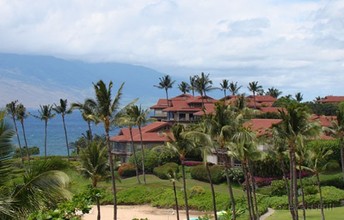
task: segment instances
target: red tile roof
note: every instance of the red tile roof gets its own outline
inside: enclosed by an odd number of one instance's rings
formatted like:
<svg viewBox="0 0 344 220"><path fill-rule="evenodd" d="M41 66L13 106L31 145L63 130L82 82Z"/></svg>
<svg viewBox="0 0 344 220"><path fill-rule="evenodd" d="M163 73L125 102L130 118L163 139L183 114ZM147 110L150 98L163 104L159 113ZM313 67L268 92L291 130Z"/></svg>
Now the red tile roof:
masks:
<svg viewBox="0 0 344 220"><path fill-rule="evenodd" d="M283 110L283 108L279 107L260 107L260 109L258 109L264 113L277 113L280 111L278 110Z"/></svg>
<svg viewBox="0 0 344 220"><path fill-rule="evenodd" d="M320 103L336 103L343 102L344 100L344 96L325 96L325 97L317 101Z"/></svg>
<svg viewBox="0 0 344 220"><path fill-rule="evenodd" d="M153 109L162 109L168 107L167 102L167 100L165 99L159 99L156 105L151 106L150 108Z"/></svg>
<svg viewBox="0 0 344 220"><path fill-rule="evenodd" d="M330 127L332 123L332 121L333 121L337 120L336 116L329 116L319 115L321 116L313 114L310 119L312 120L310 121L317 121L319 122L321 126L326 127Z"/></svg>
<svg viewBox="0 0 344 220"><path fill-rule="evenodd" d="M166 132L168 135L171 124L167 122L155 122L143 127L142 128L142 140L144 143L159 142L163 143L167 141L168 141L168 137L164 134ZM126 143L131 141L129 128L122 128L117 136L110 137L110 141ZM136 144L140 142L140 136L138 128L133 128L132 130L133 136L133 140Z"/></svg>
<svg viewBox="0 0 344 220"><path fill-rule="evenodd" d="M254 131L256 132L258 136L265 134L268 129L272 128L272 126L281 122L283 120L279 119L252 119L244 123L244 126L249 127Z"/></svg>

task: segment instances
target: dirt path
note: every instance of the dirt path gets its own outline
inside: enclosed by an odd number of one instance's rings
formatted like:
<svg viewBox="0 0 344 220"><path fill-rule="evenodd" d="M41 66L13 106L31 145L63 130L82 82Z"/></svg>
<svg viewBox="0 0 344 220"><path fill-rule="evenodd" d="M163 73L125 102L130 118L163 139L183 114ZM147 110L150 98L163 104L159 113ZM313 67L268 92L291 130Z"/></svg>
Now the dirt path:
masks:
<svg viewBox="0 0 344 220"><path fill-rule="evenodd" d="M276 211L270 208L268 208L268 213L267 211L264 215L260 216L260 220L265 220L272 215L272 214Z"/></svg>

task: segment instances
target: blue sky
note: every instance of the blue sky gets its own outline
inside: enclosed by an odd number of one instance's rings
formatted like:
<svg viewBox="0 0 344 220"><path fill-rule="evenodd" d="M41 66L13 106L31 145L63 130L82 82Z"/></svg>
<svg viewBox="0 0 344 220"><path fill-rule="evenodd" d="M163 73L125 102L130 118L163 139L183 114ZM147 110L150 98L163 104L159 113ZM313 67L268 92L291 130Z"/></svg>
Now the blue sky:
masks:
<svg viewBox="0 0 344 220"><path fill-rule="evenodd" d="M215 84L226 78L232 81L238 81L245 89L249 81L258 81L266 89L273 86L282 90L284 95L302 92L307 100L313 100L316 96L335 95L344 95L342 83L344 78L344 1L340 0L327 1L273 0L242 0L238 1L218 0L182 0L178 1L166 0L138 0L132 1L94 0L0 0L0 13L2 18L0 22L0 52L50 55L70 59L77 59L94 62L103 61L112 61L143 65L174 76L194 75L203 72L209 73Z"/></svg>

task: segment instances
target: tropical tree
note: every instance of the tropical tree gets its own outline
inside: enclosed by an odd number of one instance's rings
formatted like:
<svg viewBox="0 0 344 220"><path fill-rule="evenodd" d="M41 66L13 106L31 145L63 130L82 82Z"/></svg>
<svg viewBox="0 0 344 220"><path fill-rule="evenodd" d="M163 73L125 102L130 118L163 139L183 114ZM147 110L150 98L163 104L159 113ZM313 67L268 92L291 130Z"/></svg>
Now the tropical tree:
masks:
<svg viewBox="0 0 344 220"><path fill-rule="evenodd" d="M232 141L229 146L228 151L229 156L231 156L241 161L241 163L245 178L245 186L247 199L247 203L250 217L250 219L259 219L259 215L255 192L255 184L251 166L252 161L260 157L260 153L257 149L256 140L256 134L248 128L242 127L232 136Z"/></svg>
<svg viewBox="0 0 344 220"><path fill-rule="evenodd" d="M166 99L168 107L170 104L169 105L168 89L172 88L172 87L175 82L175 80L172 80L170 76L169 75L165 75L165 76L159 78L160 81L158 85L153 85L156 87L160 89L164 89L166 94Z"/></svg>
<svg viewBox="0 0 344 220"><path fill-rule="evenodd" d="M28 116L26 109L22 103L18 104L16 111L16 116L17 120L19 120L21 124L23 134L26 150L27 157L29 162L30 162L30 156L29 149L27 141L26 134L25 130L24 121Z"/></svg>
<svg viewBox="0 0 344 220"><path fill-rule="evenodd" d="M313 147L308 149L309 154L308 161L308 167L304 167L304 170L305 169L312 172L316 177L317 183L320 199L320 208L321 212L322 220L325 220L325 216L324 212L323 201L322 191L321 189L319 173L332 167L334 167L338 166L337 162L332 160L328 161L328 156L332 154L333 152L332 150L322 145L318 145L320 146Z"/></svg>
<svg viewBox="0 0 344 220"><path fill-rule="evenodd" d="M20 152L22 165L24 165L24 159L23 155L22 148L18 132L17 124L16 123L16 119L17 107L18 99L7 104L6 107L8 113L11 117L13 121L14 126L17 138L19 149Z"/></svg>
<svg viewBox="0 0 344 220"><path fill-rule="evenodd" d="M108 157L109 163L112 182L113 201L114 209L114 220L117 220L117 206L116 187L113 158L111 150L112 150L110 140L110 136L109 134L111 126L116 120L116 114L119 108L119 103L122 96L122 90L125 83L122 83L117 92L116 96L113 99L111 92L113 85L112 81L109 82L108 86L101 80L94 84L93 83L96 98L94 104L92 105L96 107L94 117L98 121L102 122L104 125L104 127L108 152Z"/></svg>
<svg viewBox="0 0 344 220"><path fill-rule="evenodd" d="M60 99L60 105L53 104L56 106L52 108L56 113L61 115L63 124L64 131L65 137L66 146L68 158L69 161L70 159L70 155L68 141L67 128L66 130L65 116L72 113L72 109L67 109L67 99L63 100L64 99Z"/></svg>
<svg viewBox="0 0 344 220"><path fill-rule="evenodd" d="M290 184L289 197L290 195L290 202L289 206L291 214L293 220L298 220L298 196L297 191L296 155L297 145L300 140L304 140L309 138L313 138L320 133L320 126L316 123L311 123L309 119L308 109L304 106L294 101L289 104L284 106L285 110L279 110L279 115L282 120L280 124L274 125L279 137L286 140L289 152Z"/></svg>
<svg viewBox="0 0 344 220"><path fill-rule="evenodd" d="M187 82L183 81L178 85L179 90L184 94L188 93L190 90L190 86Z"/></svg>
<svg viewBox="0 0 344 220"><path fill-rule="evenodd" d="M91 126L91 122L98 123L98 122L95 117L93 117L95 113L95 107L96 109L95 102L95 101L91 99L87 99L83 102L85 103L72 103L71 105L72 109L79 109L83 118L87 123L88 127L88 131L87 133L89 134L90 140L93 140L93 136Z"/></svg>
<svg viewBox="0 0 344 220"><path fill-rule="evenodd" d="M222 82L223 83L220 83L221 90L224 92L224 97L226 97L226 91L229 90L229 81L227 79L223 79Z"/></svg>
<svg viewBox="0 0 344 220"><path fill-rule="evenodd" d="M262 92L263 90L262 86L258 84L258 81L251 81L253 82L249 82L249 86L248 87L249 91L251 91L253 96L254 102L254 107L257 108L256 103L256 96L257 92L258 94Z"/></svg>
<svg viewBox="0 0 344 220"><path fill-rule="evenodd" d="M279 90L276 88L272 87L267 89L269 90L266 92L266 95L269 95L275 98L279 98L277 97L280 96L282 93L283 92Z"/></svg>
<svg viewBox="0 0 344 220"><path fill-rule="evenodd" d="M299 92L295 94L295 100L300 103L303 99L303 96L301 92Z"/></svg>
<svg viewBox="0 0 344 220"><path fill-rule="evenodd" d="M232 97L233 96L237 95L239 91L242 86L238 86L238 82L235 82L231 81L229 85L229 91L232 93Z"/></svg>
<svg viewBox="0 0 344 220"><path fill-rule="evenodd" d="M142 170L144 182L146 185L145 168L145 163L144 165L145 158L143 141L142 130L142 126L146 124L149 120L148 119L149 109L142 109L141 106L133 105L130 107L131 115L135 124L138 128L140 136L140 142L142 158Z"/></svg>
<svg viewBox="0 0 344 220"><path fill-rule="evenodd" d="M179 217L179 208L177 195L176 188L176 181L180 180L179 179L179 175L174 172L170 172L172 173L168 173L167 175L169 178L169 179L172 183L174 195L176 210L177 216L177 220L181 219Z"/></svg>
<svg viewBox="0 0 344 220"><path fill-rule="evenodd" d="M171 130L171 134L166 134L166 136L170 139L167 143L167 147L171 149L179 155L179 159L181 163L182 170L183 188L185 205L186 213L187 220L190 220L189 213L188 201L187 192L186 182L185 167L185 162L186 154L192 150L194 145L192 141L187 138L186 138L184 134L187 130L186 126L182 124L177 123L172 126Z"/></svg>
<svg viewBox="0 0 344 220"><path fill-rule="evenodd" d="M196 76L195 87L195 91L197 91L202 97L202 98L207 96L206 93L214 89L212 86L213 83L212 80L209 79L209 75L211 74L206 74L202 72L198 77L198 75Z"/></svg>
<svg viewBox="0 0 344 220"><path fill-rule="evenodd" d="M47 135L48 121L54 117L56 116L54 115L56 114L52 113L52 106L48 104L49 105L40 105L40 110L38 110L39 115L33 115L34 117L43 121L44 121L44 141L44 149L45 153L44 154L46 159L47 155Z"/></svg>
<svg viewBox="0 0 344 220"><path fill-rule="evenodd" d="M194 97L194 93L196 89L196 83L197 75L193 75L195 76L191 76L189 77L190 85L190 89L192 92L192 94Z"/></svg>
<svg viewBox="0 0 344 220"><path fill-rule="evenodd" d="M108 175L108 168L106 146L104 146L104 143L100 141L96 142L97 141L93 141L89 143L85 149L81 150L80 158L82 167L81 169L86 177L90 178L92 183L92 187L96 190L98 182L103 178ZM97 208L98 212L97 216L97 220L101 219L100 205L99 198L100 197L98 192L95 196L96 200Z"/></svg>

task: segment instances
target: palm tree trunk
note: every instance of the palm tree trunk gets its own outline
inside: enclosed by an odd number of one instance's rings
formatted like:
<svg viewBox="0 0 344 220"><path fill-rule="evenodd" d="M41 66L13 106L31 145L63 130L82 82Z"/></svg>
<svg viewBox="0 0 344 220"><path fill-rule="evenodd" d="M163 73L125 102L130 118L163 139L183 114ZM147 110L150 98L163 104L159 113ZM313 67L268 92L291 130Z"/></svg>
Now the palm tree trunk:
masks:
<svg viewBox="0 0 344 220"><path fill-rule="evenodd" d="M291 202L290 191L288 182L288 178L287 178L285 165L283 160L281 158L280 163L281 161L281 167L283 174L283 179L285 183L286 190L288 197L288 203L290 206Z"/></svg>
<svg viewBox="0 0 344 220"><path fill-rule="evenodd" d="M175 181L171 182L173 183L173 188L175 200L176 207L177 219L178 220L179 220L179 209L178 200L177 196L176 189Z"/></svg>
<svg viewBox="0 0 344 220"><path fill-rule="evenodd" d="M88 120L87 122L89 131L90 139L91 142L93 140L93 136L91 126L91 122Z"/></svg>
<svg viewBox="0 0 344 220"><path fill-rule="evenodd" d="M256 102L256 97L255 92L253 92L254 106L255 109L257 109Z"/></svg>
<svg viewBox="0 0 344 220"><path fill-rule="evenodd" d="M319 191L320 199L320 205L322 220L325 220L325 216L323 206L323 201L322 192L321 188L320 183L319 173L317 171L316 173L317 183Z"/></svg>
<svg viewBox="0 0 344 220"><path fill-rule="evenodd" d="M100 220L101 219L101 215L100 204L98 196L96 196L97 211L98 212L97 215L97 220Z"/></svg>
<svg viewBox="0 0 344 220"><path fill-rule="evenodd" d="M344 180L344 142L343 138L340 138L339 143L340 147L340 151L341 157L340 156L341 160L341 165L343 177L343 182Z"/></svg>
<svg viewBox="0 0 344 220"><path fill-rule="evenodd" d="M289 204L291 213L292 213L292 219L294 220L298 220L298 210L297 185L296 165L295 151L293 146L291 146L289 152L290 150L290 198L291 204Z"/></svg>
<svg viewBox="0 0 344 220"><path fill-rule="evenodd" d="M140 138L140 142L142 154L142 170L143 174L144 184L146 184L145 169L145 157L143 144L142 135L141 126L137 127L139 128Z"/></svg>
<svg viewBox="0 0 344 220"><path fill-rule="evenodd" d="M67 152L68 158L68 162L70 159L70 155L68 141L67 131L65 122L65 118L63 114L62 113L62 118L64 130L65 138Z"/></svg>
<svg viewBox="0 0 344 220"><path fill-rule="evenodd" d="M250 173L249 174L251 180L252 186L253 202L255 210L255 212L257 219L259 219L259 215L258 206L256 195L256 188L255 190L256 185L254 177L254 175L252 167L251 168L250 163L248 163L248 168Z"/></svg>
<svg viewBox="0 0 344 220"><path fill-rule="evenodd" d="M236 215L235 200L232 187L231 181L229 175L229 170L230 169L226 168L225 172L228 188L230 198L231 202L232 215L232 219L234 220L236 219Z"/></svg>
<svg viewBox="0 0 344 220"><path fill-rule="evenodd" d="M19 136L17 127L15 118L14 117L13 115L12 117L13 121L16 134L19 148L19 150L21 158L21 162L24 167L24 160L22 150L22 148Z"/></svg>
<svg viewBox="0 0 344 220"><path fill-rule="evenodd" d="M134 161L136 169L136 175L138 183L141 184L139 176L138 163L136 155L136 147L134 145L132 130L132 128L130 125L129 129L131 141L132 149L133 151Z"/></svg>
<svg viewBox="0 0 344 220"><path fill-rule="evenodd" d="M26 134L24 125L24 121L21 120L21 124L24 138L26 148L26 152L28 160L29 164L30 162L30 157L29 148L27 142Z"/></svg>
<svg viewBox="0 0 344 220"><path fill-rule="evenodd" d="M189 214L188 199L187 194L186 183L185 168L184 164L184 160L181 160L182 170L183 185L184 197L185 204L186 214L187 220L189 220L190 219Z"/></svg>
<svg viewBox="0 0 344 220"><path fill-rule="evenodd" d="M302 177L301 166L301 162L299 165L299 175L300 185L302 200L302 207L303 215L303 219L306 220L306 216L305 201L304 190L303 186Z"/></svg>
<svg viewBox="0 0 344 220"><path fill-rule="evenodd" d="M254 220L255 218L254 212L252 204L251 191L251 189L249 181L248 172L245 163L242 162L242 166L244 174L245 180L246 193L247 199L247 203L248 207L247 207L249 211L250 220Z"/></svg>
<svg viewBox="0 0 344 220"><path fill-rule="evenodd" d="M108 157L110 169L112 182L112 188L113 198L114 216L114 220L117 220L117 202L116 189L116 185L114 171L114 162L112 156L110 143L109 138L110 140L109 133L109 132L107 128L106 129L106 138L108 150Z"/></svg>
<svg viewBox="0 0 344 220"><path fill-rule="evenodd" d="M214 188L213 183L211 177L211 175L208 163L206 162L205 162L208 178L210 184L212 196L213 208L214 214L214 218L215 220L219 219L217 217L217 215L216 200Z"/></svg>
<svg viewBox="0 0 344 220"><path fill-rule="evenodd" d="M45 137L44 142L45 156L45 160L47 157L47 120L45 120Z"/></svg>

